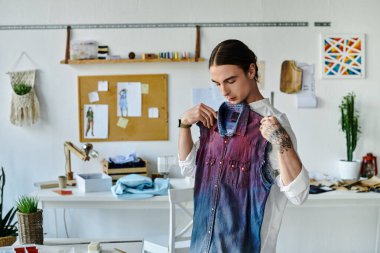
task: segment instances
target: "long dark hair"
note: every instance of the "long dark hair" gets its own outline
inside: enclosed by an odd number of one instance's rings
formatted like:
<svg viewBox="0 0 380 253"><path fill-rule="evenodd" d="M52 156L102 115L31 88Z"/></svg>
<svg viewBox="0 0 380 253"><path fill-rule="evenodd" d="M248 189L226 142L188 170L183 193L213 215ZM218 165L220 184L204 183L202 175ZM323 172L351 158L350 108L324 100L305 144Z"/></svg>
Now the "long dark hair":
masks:
<svg viewBox="0 0 380 253"><path fill-rule="evenodd" d="M209 68L214 65L216 66L223 65L236 65L242 69L246 73L248 73L250 65L254 63L255 71L255 75L254 79L257 83L258 79L258 75L257 58L254 52L246 45L242 42L238 40L233 39L229 39L222 42L217 45L213 50L210 57L209 62Z"/></svg>

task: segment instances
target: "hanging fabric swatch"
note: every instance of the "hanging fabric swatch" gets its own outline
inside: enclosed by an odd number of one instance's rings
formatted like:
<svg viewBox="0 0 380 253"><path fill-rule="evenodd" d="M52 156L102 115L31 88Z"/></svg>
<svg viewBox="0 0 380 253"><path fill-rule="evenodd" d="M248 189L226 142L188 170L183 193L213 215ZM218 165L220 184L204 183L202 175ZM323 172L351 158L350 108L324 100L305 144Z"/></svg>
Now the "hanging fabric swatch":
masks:
<svg viewBox="0 0 380 253"><path fill-rule="evenodd" d="M280 91L286 93L290 94L295 93L301 91L302 85L302 69L296 66L296 65L295 61L291 61L287 60L282 63L281 72L280 87Z"/></svg>
<svg viewBox="0 0 380 253"><path fill-rule="evenodd" d="M10 116L10 120L13 125L20 126L29 126L36 123L39 120L40 114L39 102L34 90L36 70L29 70L25 71L14 71L6 73L9 74L12 88L11 111Z"/></svg>

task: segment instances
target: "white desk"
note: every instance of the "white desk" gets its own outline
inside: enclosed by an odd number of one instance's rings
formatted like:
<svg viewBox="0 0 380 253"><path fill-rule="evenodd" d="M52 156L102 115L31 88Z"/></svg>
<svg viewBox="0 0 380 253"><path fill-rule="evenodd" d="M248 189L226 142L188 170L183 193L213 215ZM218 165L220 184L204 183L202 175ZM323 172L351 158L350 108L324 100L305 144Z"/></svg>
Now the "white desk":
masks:
<svg viewBox="0 0 380 253"><path fill-rule="evenodd" d="M372 192L366 193L358 193L351 191L333 191L331 192L313 195L309 195L308 199L302 206L295 206L289 202L284 218L282 228L280 232L278 253L289 252L285 249L291 249L295 252L310 252L325 245L324 247L331 247L330 238L334 238L334 245L338 252L360 252L357 250L362 241L366 241L367 251L362 252L380 252L380 194ZM37 191L33 193L39 197L41 204L43 208L90 208L94 209L98 208L111 209L169 209L168 196L158 196L147 199L137 200L120 200L115 198L111 192L85 193L78 192L76 188L72 188L74 195L66 196L62 196L55 193L49 189ZM186 188L191 186L185 179L172 179L171 184L173 188ZM299 240L294 240L295 236L303 241L308 242L310 250L299 249L295 249L299 244ZM320 242L314 240L315 233L308 231L310 229L317 229ZM362 230L354 232L357 226L363 226L364 223L368 227L361 227ZM332 236L326 236L326 228ZM355 239L354 235L361 235L359 239ZM362 216L355 214L362 211ZM329 226L334 223L334 227ZM343 226L345 230L340 230ZM353 239L348 239L346 235ZM322 250L321 252L331 252Z"/></svg>
<svg viewBox="0 0 380 253"><path fill-rule="evenodd" d="M126 200L118 199L112 195L111 191L105 192L100 192L86 193L82 192L76 187L68 187L67 190L71 190L73 194L71 195L61 195L52 191L56 189L43 189L32 192L31 195L38 197L41 209L54 209L54 218L53 222L55 231L51 236L58 237L58 226L57 213L61 208L62 210L69 209L113 209L126 210L124 209L146 210L169 209L169 201L168 196L155 196L151 198L143 199L132 199ZM186 188L192 188L193 184L189 180L181 178L176 179L172 178L170 180L170 187L175 189Z"/></svg>
<svg viewBox="0 0 380 253"><path fill-rule="evenodd" d="M128 209L151 208L169 208L169 203L168 196L156 196L146 199L138 199L124 200L118 199L112 195L111 191L105 192L101 192L85 193L80 191L75 187L70 187L66 190L72 190L73 194L71 195L60 195L52 191L53 189L45 189L36 191L30 194L38 197L42 208L86 208L109 209ZM190 188L194 186L186 179L174 179L170 179L170 187L175 189L182 188Z"/></svg>
<svg viewBox="0 0 380 253"><path fill-rule="evenodd" d="M67 195L63 196L56 193L49 189L39 190L31 193L39 198L42 208L87 208L124 209L155 208L168 208L168 196L156 196L148 199L126 200L120 200L113 196L111 192L104 192L84 193L79 191L75 186L71 188L66 188L73 191L73 195ZM369 206L380 207L380 193L368 192L370 193L357 193L353 191L332 191L332 192L310 195L307 201L302 206L296 206L290 203L288 205L289 208L325 207L332 206L330 207L359 206ZM185 179L170 179L170 184L172 188L189 188L194 186L187 180Z"/></svg>
<svg viewBox="0 0 380 253"><path fill-rule="evenodd" d="M380 253L380 194L372 192L364 193L357 193L354 191L332 191L330 192L310 195L307 201L302 206L296 206L289 203L285 212L283 223L279 236L277 253L286 253L290 252L294 253L315 252L328 253L359 252ZM300 244L300 241L305 242Z"/></svg>
<svg viewBox="0 0 380 253"><path fill-rule="evenodd" d="M92 241L96 242L100 242L102 249L102 253L119 253L115 248L119 249L128 253L142 253L143 244L142 240L132 240L128 241L124 240L107 240L97 239L87 240L76 238L69 238L71 239L63 238L49 238L44 240L44 245L37 245L38 249L40 253L58 253L69 252L73 247L76 253L88 253L88 244ZM13 247L20 247L23 245L20 245L16 242Z"/></svg>
<svg viewBox="0 0 380 253"><path fill-rule="evenodd" d="M288 206L293 208L295 207L299 208L316 207L342 207L367 206L380 207L380 193L369 192L367 193L358 193L354 191L333 191L319 194L310 194L307 201L301 206L296 206L290 203Z"/></svg>

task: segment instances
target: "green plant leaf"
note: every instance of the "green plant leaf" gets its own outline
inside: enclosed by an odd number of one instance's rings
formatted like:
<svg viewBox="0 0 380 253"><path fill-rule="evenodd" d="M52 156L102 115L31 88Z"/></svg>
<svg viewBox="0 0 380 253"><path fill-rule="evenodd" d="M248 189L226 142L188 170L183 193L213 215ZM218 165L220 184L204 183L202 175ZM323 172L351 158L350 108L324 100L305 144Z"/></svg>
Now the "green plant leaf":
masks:
<svg viewBox="0 0 380 253"><path fill-rule="evenodd" d="M24 95L30 92L32 88L33 87L27 84L21 83L17 83L19 84L14 84L13 87L14 92L18 95Z"/></svg>
<svg viewBox="0 0 380 253"><path fill-rule="evenodd" d="M24 213L32 213L37 212L38 208L38 198L35 196L28 196L24 195L20 197L16 203L17 208L19 212Z"/></svg>
<svg viewBox="0 0 380 253"><path fill-rule="evenodd" d="M358 110L355 109L355 98L356 96L354 92L351 92L344 96L339 107L341 112L341 118L339 122L341 125L341 130L345 133L346 137L346 146L347 160L352 162L353 154L356 148L359 136L359 133L361 133L359 123L359 117Z"/></svg>
<svg viewBox="0 0 380 253"><path fill-rule="evenodd" d="M16 214L17 210L15 207L12 207L3 218L3 194L5 183L5 173L3 167L1 168L0 183L0 192L1 190L0 197L0 236L17 236L17 221L13 222L15 214Z"/></svg>

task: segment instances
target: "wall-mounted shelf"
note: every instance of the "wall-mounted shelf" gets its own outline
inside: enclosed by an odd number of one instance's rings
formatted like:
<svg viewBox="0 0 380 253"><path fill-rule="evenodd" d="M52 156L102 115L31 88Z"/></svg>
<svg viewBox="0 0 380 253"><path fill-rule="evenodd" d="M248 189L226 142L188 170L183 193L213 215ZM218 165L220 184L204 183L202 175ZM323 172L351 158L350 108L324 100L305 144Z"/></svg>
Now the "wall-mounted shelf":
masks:
<svg viewBox="0 0 380 253"><path fill-rule="evenodd" d="M70 64L74 65L75 64L107 64L128 63L150 63L157 62L161 63L170 62L176 62L180 63L187 62L203 62L206 60L203 58L197 58L199 59L193 58L188 58L186 59L180 59L182 60L176 59L117 59L107 60L99 59L79 60L70 60L66 63L65 60L60 61L61 64Z"/></svg>
<svg viewBox="0 0 380 253"><path fill-rule="evenodd" d="M67 27L66 48L65 55L65 59L59 62L62 64L69 64L73 65L86 64L104 64L127 63L142 63L147 62L145 63L157 62L161 63L168 62L202 62L206 59L200 57L200 26L196 25L196 43L194 56L193 58L177 59L165 59L161 58L149 59L130 59L126 58L122 59L117 59L107 60L101 59L79 60L70 60L70 50L71 28L70 26Z"/></svg>

